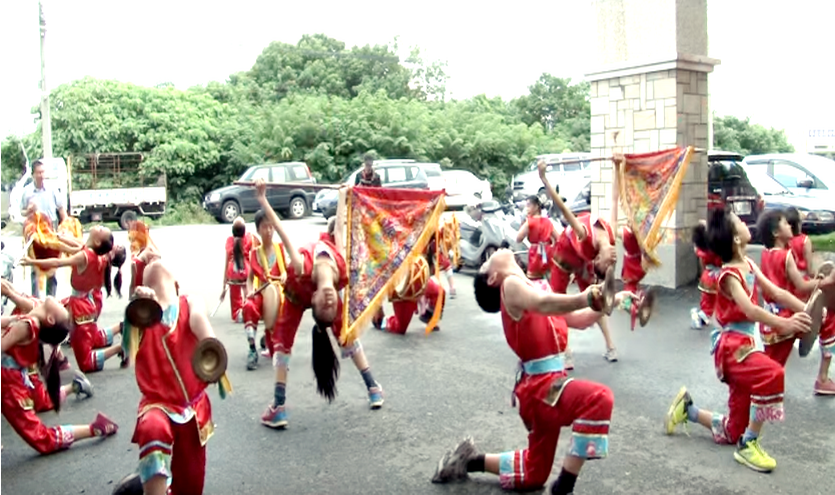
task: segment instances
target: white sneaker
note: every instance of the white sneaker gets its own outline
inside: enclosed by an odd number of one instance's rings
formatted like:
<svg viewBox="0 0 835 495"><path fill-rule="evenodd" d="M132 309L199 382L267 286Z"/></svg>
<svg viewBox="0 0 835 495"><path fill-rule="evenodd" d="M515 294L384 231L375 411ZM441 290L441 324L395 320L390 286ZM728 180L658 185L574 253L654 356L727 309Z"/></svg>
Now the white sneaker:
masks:
<svg viewBox="0 0 835 495"><path fill-rule="evenodd" d="M699 308L691 308L690 314L691 320L691 329L700 329L703 325L703 321L699 313Z"/></svg>
<svg viewBox="0 0 835 495"><path fill-rule="evenodd" d="M604 358L609 362L616 362L618 361L617 352L615 348L610 348L612 349L607 349L607 350L603 355Z"/></svg>

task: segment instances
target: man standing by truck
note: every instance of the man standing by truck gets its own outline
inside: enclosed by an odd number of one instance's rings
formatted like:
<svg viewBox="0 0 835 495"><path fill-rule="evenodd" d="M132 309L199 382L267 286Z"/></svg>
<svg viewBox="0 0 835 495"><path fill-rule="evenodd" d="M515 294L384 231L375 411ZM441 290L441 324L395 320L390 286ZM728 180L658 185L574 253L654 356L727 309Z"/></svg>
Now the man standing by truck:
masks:
<svg viewBox="0 0 835 495"><path fill-rule="evenodd" d="M38 210L44 214L50 219L54 231L57 231L59 222L64 220L67 215L63 199L57 190L45 184L44 180L46 172L44 162L39 159L34 162L32 168L33 182L24 187L22 196L21 211L26 211L30 202L34 202ZM46 281L47 296L55 296L57 288L57 279L54 275ZM39 297L38 279L35 267L32 267L32 293L33 297Z"/></svg>

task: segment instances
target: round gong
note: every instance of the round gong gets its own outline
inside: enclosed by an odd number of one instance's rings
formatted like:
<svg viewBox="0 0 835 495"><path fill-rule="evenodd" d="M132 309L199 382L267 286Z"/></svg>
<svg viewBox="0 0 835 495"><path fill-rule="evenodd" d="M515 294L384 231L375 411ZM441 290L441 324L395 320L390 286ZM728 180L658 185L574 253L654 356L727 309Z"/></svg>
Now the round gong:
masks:
<svg viewBox="0 0 835 495"><path fill-rule="evenodd" d="M126 320L133 326L142 329L152 326L162 320L163 312L162 308L155 300L147 298L136 298L127 305L126 312Z"/></svg>
<svg viewBox="0 0 835 495"><path fill-rule="evenodd" d="M207 383L217 383L226 371L228 361L228 357L224 346L217 338L209 338L199 342L194 352L192 363L193 368L198 378Z"/></svg>
<svg viewBox="0 0 835 495"><path fill-rule="evenodd" d="M641 327L645 326L649 320L654 309L656 298L655 290L650 289L645 292L638 310L639 323Z"/></svg>
<svg viewBox="0 0 835 495"><path fill-rule="evenodd" d="M614 309L614 300L616 288L615 287L615 282L614 267L610 266L606 271L603 286L604 305L602 310L607 316L611 315Z"/></svg>
<svg viewBox="0 0 835 495"><path fill-rule="evenodd" d="M802 335L799 340L799 355L804 358L810 353L813 346L818 337L823 317L824 297L820 291L816 291L811 296L805 308L805 312L811 317L812 321L811 327L809 332Z"/></svg>

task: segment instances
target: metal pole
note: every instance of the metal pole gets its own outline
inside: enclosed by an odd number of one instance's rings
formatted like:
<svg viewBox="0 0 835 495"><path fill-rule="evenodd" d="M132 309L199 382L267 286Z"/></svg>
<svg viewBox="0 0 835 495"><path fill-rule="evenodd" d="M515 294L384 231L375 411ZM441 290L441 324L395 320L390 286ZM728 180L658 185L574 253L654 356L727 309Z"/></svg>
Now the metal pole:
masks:
<svg viewBox="0 0 835 495"><path fill-rule="evenodd" d="M39 0L40 49L41 69L41 79L40 83L41 95L41 102L40 106L41 116L42 136L43 158L52 158L51 120L50 115L49 91L46 82L45 57L45 49L46 23L43 8L43 2Z"/></svg>

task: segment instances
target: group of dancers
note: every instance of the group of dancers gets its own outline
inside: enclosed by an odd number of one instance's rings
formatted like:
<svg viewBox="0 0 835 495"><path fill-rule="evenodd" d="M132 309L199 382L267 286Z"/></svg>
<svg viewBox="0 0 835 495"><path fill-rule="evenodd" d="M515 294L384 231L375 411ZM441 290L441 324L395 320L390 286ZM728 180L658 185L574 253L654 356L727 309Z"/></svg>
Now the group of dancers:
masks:
<svg viewBox="0 0 835 495"><path fill-rule="evenodd" d="M44 454L68 448L76 440L114 435L119 427L101 412L90 425L46 427L35 413L58 408L70 393L89 398L94 391L85 374L103 369L105 360L119 356L122 368L133 365L141 397L132 441L139 446L139 469L119 482L114 493L203 493L207 443L213 432L208 385L192 368L192 357L202 341L216 338L203 302L180 293L176 278L141 222L131 217L131 299L153 299L163 311L159 322L138 329L127 320L107 328L98 327L105 291L111 295L111 271L116 268L115 291L121 293L121 273L128 252L103 225L92 228L85 242L60 237L66 249L52 259L23 258L22 263L45 270L71 266L72 295L62 302L49 295L42 301L20 293L5 281L1 288L17 308L2 321L2 414L27 444ZM629 227L618 228L618 185L614 185L612 220L571 213L548 180L544 161L537 165L545 188L569 226L559 230L542 212L538 198L528 199L528 217L518 236L531 242L527 272L520 267L513 252L501 248L487 260L473 280L476 303L486 312L500 313L507 342L520 359L521 373L513 392L529 436L528 448L496 454L481 453L469 437L440 459L432 482L460 481L473 472L496 473L505 489L527 489L543 486L550 475L561 427L572 426L571 442L559 476L549 490L555 494L571 494L584 462L608 456L608 435L614 399L608 386L572 377L568 328L584 329L598 323L604 335L607 361L617 361L616 351L609 335L607 316L616 306L644 325L653 308L654 292L638 287L651 265ZM731 388L727 417L696 407L690 394L682 387L665 418L666 431L672 435L678 425L694 421L710 429L716 442L736 445L735 459L758 471L772 471L777 463L763 450L758 441L763 422L783 420L783 369L796 338L811 329L805 301L835 281L835 271L825 278L811 272L810 247L792 211L764 213L758 228L767 247L760 270L744 253L751 233L733 213L719 210L693 232L697 253L704 265L701 307L693 310L694 324L718 323L712 337L717 376ZM263 353L271 358L275 373L272 399L260 419L263 425L279 429L287 427L286 390L292 348L304 313L310 308L313 316L313 367L319 393L331 402L335 398L338 361L327 330L339 339L343 317L341 293L348 281L344 238L346 187L340 190L338 213L318 240L296 247L266 197L267 184L260 180L254 185L261 209L255 216L257 236L247 232L243 219L235 220L226 248L223 295L229 294L232 320L243 323L248 346L247 369L258 368L257 327L264 321ZM451 283L453 224L447 224L411 269L409 277L388 295L395 313L386 319L382 309L372 318L375 329L404 334L414 313L425 323L438 320L447 292L423 265L437 262ZM351 357L365 384L371 409L380 409L384 401L382 386L374 378L359 339L341 348L343 358ZM835 341L835 315L826 315L820 336L821 368L814 387L817 394L835 394L828 372ZM615 294L610 287L618 237L625 249L622 275L624 290ZM70 367L59 346L68 339L79 366L70 383L61 387L59 372ZM765 353L754 347L755 323L760 323ZM758 307L756 285L762 288L768 307ZM625 163L622 154L613 158L616 170ZM580 292L566 293L572 281Z"/></svg>

